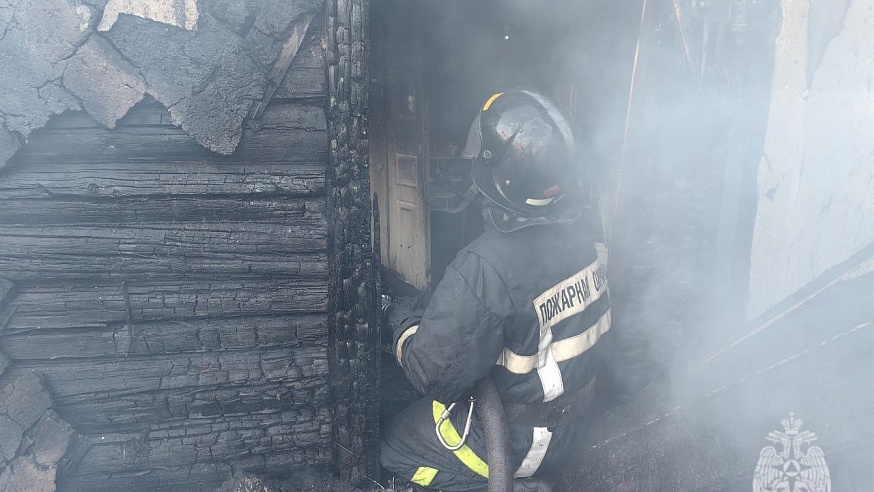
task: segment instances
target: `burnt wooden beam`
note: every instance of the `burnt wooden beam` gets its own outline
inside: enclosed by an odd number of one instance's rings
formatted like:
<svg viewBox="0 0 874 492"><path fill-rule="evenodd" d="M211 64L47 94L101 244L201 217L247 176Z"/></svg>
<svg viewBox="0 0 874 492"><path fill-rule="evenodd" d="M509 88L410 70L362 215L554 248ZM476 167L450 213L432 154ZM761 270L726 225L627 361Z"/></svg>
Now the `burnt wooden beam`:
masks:
<svg viewBox="0 0 874 492"><path fill-rule="evenodd" d="M273 66L270 72L267 76L265 93L260 100L254 103L249 113L250 118L257 120L261 119L265 110L272 99L277 89L285 78L292 63L296 57L314 17L313 15L306 15L292 26L290 35L281 47L279 57Z"/></svg>
<svg viewBox="0 0 874 492"><path fill-rule="evenodd" d="M0 225L0 236L5 237L0 247L0 269L13 279L62 278L135 278L139 279L177 277L183 275L208 275L237 276L271 275L303 278L323 278L327 275L325 250L327 241L324 223L316 219L308 224L305 220L295 224L197 223L175 224L112 224L102 227L93 225L83 226L72 225L38 226Z"/></svg>
<svg viewBox="0 0 874 492"><path fill-rule="evenodd" d="M211 350L233 350L295 348L305 344L325 345L327 325L324 313L265 316L249 316L234 318L179 319L138 321L133 327L122 321L110 323L105 326L79 327L45 327L25 329L0 338L0 342L12 360L47 361L60 359L120 357L190 353ZM25 321L16 317L15 322Z"/></svg>
<svg viewBox="0 0 874 492"><path fill-rule="evenodd" d="M237 222L274 224L309 224L318 229L326 229L324 197L293 198L294 193L289 191L284 194L274 195L267 193L259 195L219 196L204 197L199 195L144 196L113 199L62 197L44 199L0 200L0 206L4 209L0 224L21 225L38 223L42 225L77 224L116 224L176 222Z"/></svg>
<svg viewBox="0 0 874 492"><path fill-rule="evenodd" d="M52 407L82 433L71 444L57 490L82 491L214 489L234 470L263 474L284 474L296 466L332 464L335 434L329 358L329 254L334 214L327 206L328 195L337 189L326 177L330 152L327 121L324 35L303 36L284 76L257 127L245 129L235 154L221 157L205 150L175 124L168 110L150 98L136 106L110 131L81 111L62 114L34 133L0 178L0 272L16 284L0 307L0 346L10 361L2 377L39 377L52 396ZM279 48L285 27L269 24L269 20L253 36L277 27L274 48ZM306 0L307 15L320 0Z"/></svg>
<svg viewBox="0 0 874 492"><path fill-rule="evenodd" d="M287 163L255 162L216 163L208 161L180 162L117 162L110 163L67 162L63 165L30 162L19 171L0 180L0 201L10 200L48 198L74 198L81 199L147 197L159 198L174 195L205 197L212 195L261 196L279 195L288 198L309 196L323 192L325 188L324 163L304 163L291 165Z"/></svg>
<svg viewBox="0 0 874 492"><path fill-rule="evenodd" d="M330 270L331 280L329 353L332 391L335 399L333 428L334 438L333 457L341 477L355 481L378 476L380 361L379 311L375 296L378 274L371 237L372 224L367 124L369 83L368 36L369 0L329 0L326 4L328 110L328 132L330 144L330 163L328 178L331 189L328 208L333 214L329 231Z"/></svg>
<svg viewBox="0 0 874 492"><path fill-rule="evenodd" d="M304 41L292 63L288 72L272 97L274 101L293 99L317 99L324 102L327 93L326 70L326 54L324 46L327 44L323 15L315 18Z"/></svg>
<svg viewBox="0 0 874 492"><path fill-rule="evenodd" d="M296 348L291 356L283 349L212 352L162 355L95 360L63 359L48 362L22 361L9 373L28 372L38 366L62 416L75 416L77 427L92 432L136 429L146 422L157 424L177 418L196 418L309 405L328 405L329 399L326 384L328 376L327 356L323 346L303 345ZM121 408L130 408L133 412L120 412Z"/></svg>
<svg viewBox="0 0 874 492"><path fill-rule="evenodd" d="M264 113L257 130L246 129L233 156L218 156L198 144L182 129L173 125L166 109L153 101L146 101L138 105L112 129L101 127L84 114L68 113L58 118L57 122L32 133L27 144L3 172L7 172L39 162L59 163L84 162L88 163L129 161L138 162L209 161L216 162L326 162L327 157L325 112L323 108L310 102L286 101L273 105Z"/></svg>
<svg viewBox="0 0 874 492"><path fill-rule="evenodd" d="M208 319L271 315L290 315L326 312L328 307L328 287L323 279L306 280L291 278L216 280L207 278L199 280L129 283L126 288L119 283L111 284L58 282L53 285L22 285L17 296L0 313L0 321L6 321L3 336L41 330L58 330L78 328L102 328L131 322L133 330L141 322L154 321Z"/></svg>

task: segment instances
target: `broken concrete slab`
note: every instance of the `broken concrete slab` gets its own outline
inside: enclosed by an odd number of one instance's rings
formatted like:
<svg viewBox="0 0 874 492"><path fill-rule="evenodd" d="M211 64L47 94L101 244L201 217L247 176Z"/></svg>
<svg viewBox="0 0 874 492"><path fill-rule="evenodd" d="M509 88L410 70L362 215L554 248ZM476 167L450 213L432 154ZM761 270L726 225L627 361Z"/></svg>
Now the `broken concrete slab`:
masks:
<svg viewBox="0 0 874 492"><path fill-rule="evenodd" d="M245 475L241 473L237 473L232 476L215 491L218 492L280 492L279 488L269 483L264 479L257 477Z"/></svg>
<svg viewBox="0 0 874 492"><path fill-rule="evenodd" d="M55 488L56 468L44 469L39 466L32 457L25 457L14 460L0 475L0 489L9 492L55 492Z"/></svg>
<svg viewBox="0 0 874 492"><path fill-rule="evenodd" d="M13 133L0 124L0 170L2 170L8 160L17 152L20 147L19 141Z"/></svg>
<svg viewBox="0 0 874 492"><path fill-rule="evenodd" d="M206 9L217 19L227 24L233 31L239 35L245 35L245 31L250 27L254 21L254 15L248 1L234 0L208 0L206 4Z"/></svg>
<svg viewBox="0 0 874 492"><path fill-rule="evenodd" d="M93 9L85 5L77 5L61 0L9 0L4 11L11 12L0 19L0 29L3 33L0 39L0 86L4 87L4 94L0 101L0 114L8 129L19 133L25 137L34 129L43 126L51 115L60 113L68 109L79 109L78 101L60 86L67 60L88 37L93 17Z"/></svg>
<svg viewBox="0 0 874 492"><path fill-rule="evenodd" d="M15 458L15 454L22 439L24 431L20 425L5 415L0 415L0 462L4 465Z"/></svg>
<svg viewBox="0 0 874 492"><path fill-rule="evenodd" d="M78 96L84 109L98 122L109 128L114 128L115 124L137 103L145 96L145 83L137 68L122 58L106 40L98 36L93 36L69 59L64 78L64 87Z"/></svg>
<svg viewBox="0 0 874 492"><path fill-rule="evenodd" d="M44 389L36 373L25 372L17 375L5 375L0 382L0 413L15 422L23 429L29 429L52 407L52 400Z"/></svg>
<svg viewBox="0 0 874 492"><path fill-rule="evenodd" d="M41 491L54 492L58 466L66 452L73 433L71 426L57 415L51 408L52 404L51 398L35 373L24 372L14 375L7 374L0 378L0 490L9 491L32 492Z"/></svg>
<svg viewBox="0 0 874 492"><path fill-rule="evenodd" d="M34 443L28 451L38 465L44 468L55 468L66 452L72 432L71 425L59 417L54 411L50 409L29 432Z"/></svg>
<svg viewBox="0 0 874 492"><path fill-rule="evenodd" d="M322 0L306 0L289 3L277 1L248 3L223 0L160 0L156 2L137 0L90 0L79 4L58 0L5 0L0 6L0 84L7 89L0 97L0 168L6 163L34 129L44 126L52 115L83 109L109 129L148 92L168 108L174 121L206 148L221 154L232 154L241 139L243 123L254 101L263 98L267 75L277 60L291 24L306 15L313 15L322 9Z"/></svg>
<svg viewBox="0 0 874 492"><path fill-rule="evenodd" d="M169 29L147 21L129 16L121 18L107 36L126 58L139 66L146 82L148 92L169 108L173 123L179 125L200 144L216 153L229 154L235 150L242 136L242 123L253 101L263 97L267 70L252 59L245 42L209 14L200 16L199 30L193 33L177 29ZM274 61L279 54L277 48L271 57Z"/></svg>
<svg viewBox="0 0 874 492"><path fill-rule="evenodd" d="M105 7L102 19L98 27L98 31L108 31L116 22L120 14L127 14L190 30L196 29L199 16L197 0L109 0Z"/></svg>

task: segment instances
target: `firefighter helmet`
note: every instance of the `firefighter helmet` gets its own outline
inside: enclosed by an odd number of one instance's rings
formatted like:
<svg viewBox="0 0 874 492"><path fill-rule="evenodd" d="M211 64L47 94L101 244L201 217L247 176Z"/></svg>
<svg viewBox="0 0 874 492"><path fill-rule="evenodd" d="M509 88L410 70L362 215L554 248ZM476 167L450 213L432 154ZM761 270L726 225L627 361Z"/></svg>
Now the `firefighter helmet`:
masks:
<svg viewBox="0 0 874 492"><path fill-rule="evenodd" d="M582 188L574 157L574 141L569 125L556 106L544 96L530 90L516 90L493 95L488 99L471 127L462 157L473 159L472 174L474 184L491 203L512 214L522 217L541 217L562 215L571 200L565 200L566 196L576 194Z"/></svg>

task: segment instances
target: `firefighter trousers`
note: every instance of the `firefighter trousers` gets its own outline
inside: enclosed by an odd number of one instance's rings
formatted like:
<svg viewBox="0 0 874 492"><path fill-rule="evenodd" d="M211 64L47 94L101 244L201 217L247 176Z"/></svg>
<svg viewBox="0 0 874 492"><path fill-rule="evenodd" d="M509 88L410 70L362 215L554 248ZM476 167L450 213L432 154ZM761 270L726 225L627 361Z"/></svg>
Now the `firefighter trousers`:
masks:
<svg viewBox="0 0 874 492"><path fill-rule="evenodd" d="M446 407L441 403L428 399L421 399L408 407L395 417L383 433L380 454L381 465L396 476L426 488L448 492L479 492L487 490L488 460L483 424L479 417L481 413L475 410L469 434L463 445L454 451L447 449L438 439L436 425ZM555 475L568 463L584 429L584 421L579 419L551 429L510 425L511 461L516 477ZM460 443L467 419L468 403L460 402L452 413L450 419L440 425L440 433L446 443L454 448Z"/></svg>

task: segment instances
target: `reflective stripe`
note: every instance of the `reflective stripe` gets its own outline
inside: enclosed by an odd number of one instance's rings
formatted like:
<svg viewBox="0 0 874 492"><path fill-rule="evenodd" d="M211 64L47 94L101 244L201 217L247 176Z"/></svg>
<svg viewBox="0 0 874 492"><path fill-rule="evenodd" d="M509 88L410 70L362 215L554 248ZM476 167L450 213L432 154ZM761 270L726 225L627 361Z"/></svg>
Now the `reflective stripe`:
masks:
<svg viewBox="0 0 874 492"><path fill-rule="evenodd" d="M526 199L526 204L534 206L543 206L548 205L554 201L554 197L543 199L538 199L530 198Z"/></svg>
<svg viewBox="0 0 874 492"><path fill-rule="evenodd" d="M553 343L552 347L552 351L557 361L566 361L581 355L596 344L600 337L610 329L611 321L611 312L609 309L594 325L582 333Z"/></svg>
<svg viewBox="0 0 874 492"><path fill-rule="evenodd" d="M602 294L607 291L605 283L597 284L596 279L602 276L600 263L596 260L585 268L546 291L535 299L533 303L538 316L541 334L564 319L583 312L586 308L599 299Z"/></svg>
<svg viewBox="0 0 874 492"><path fill-rule="evenodd" d="M414 325L404 331L400 338L398 340L396 348L396 358L399 364L403 363L402 362L403 352L403 346L407 339L411 336L417 332L419 325Z"/></svg>
<svg viewBox="0 0 874 492"><path fill-rule="evenodd" d="M471 470L484 478L488 478L488 464L481 459L467 444L453 452L459 460ZM461 442L461 437L448 418L440 426L439 430L441 435L448 445L454 446ZM443 404L435 400L432 407L435 425L439 421L446 408Z"/></svg>
<svg viewBox="0 0 874 492"><path fill-rule="evenodd" d="M547 451L553 434L545 427L533 427L532 445L518 469L514 472L514 477L521 478L526 478L535 474L542 463Z"/></svg>
<svg viewBox="0 0 874 492"><path fill-rule="evenodd" d="M552 351L546 347L538 353L538 376L541 381L544 395L543 401L548 402L553 400L564 393L562 374Z"/></svg>
<svg viewBox="0 0 874 492"><path fill-rule="evenodd" d="M550 348L553 337L551 328L548 328L542 335L538 346L537 363L537 372L540 379L544 395L544 402L550 401L558 397L564 392L562 376L561 372Z"/></svg>
<svg viewBox="0 0 874 492"><path fill-rule="evenodd" d="M489 98L483 107L482 111L487 111L495 100L503 94L504 93L496 93Z"/></svg>
<svg viewBox="0 0 874 492"><path fill-rule="evenodd" d="M438 472L438 470L433 468L422 466L417 469L415 473L410 481L421 486L426 487L431 484L431 483Z"/></svg>
<svg viewBox="0 0 874 492"><path fill-rule="evenodd" d="M610 329L611 313L609 309L595 324L582 333L568 338L552 342L550 348L555 361L562 362L576 357L584 353L596 344L600 337ZM515 374L524 375L538 368L538 355L525 356L517 354L505 347L496 364L504 367L509 371Z"/></svg>

